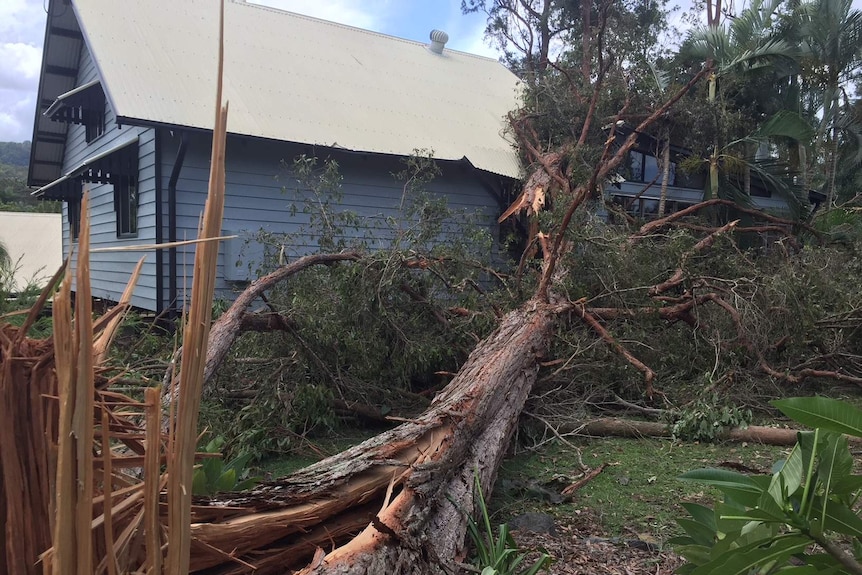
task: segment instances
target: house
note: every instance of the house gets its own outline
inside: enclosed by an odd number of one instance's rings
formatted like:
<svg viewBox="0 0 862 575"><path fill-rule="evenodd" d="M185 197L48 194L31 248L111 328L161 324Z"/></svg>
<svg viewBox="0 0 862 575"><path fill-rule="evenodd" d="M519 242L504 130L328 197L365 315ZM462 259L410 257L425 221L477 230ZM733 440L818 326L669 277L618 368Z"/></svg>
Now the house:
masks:
<svg viewBox="0 0 862 575"><path fill-rule="evenodd" d="M13 268L12 286L2 286L16 293L30 285L44 286L62 265L61 215L57 213L5 212L0 211L0 243L7 249Z"/></svg>
<svg viewBox="0 0 862 575"><path fill-rule="evenodd" d="M307 223L282 191L285 173L282 165L303 154L337 161L342 178L342 204L356 212L374 234L383 234L397 212L403 189L391 174L402 170L403 159L418 149L432 150L442 174L428 185L429 193L445 196L452 207L479 210L491 234L521 169L517 155L504 134L504 116L517 105L518 79L497 61L445 48L446 34L435 30L428 45L235 0L226 1L224 92L230 106L227 149L227 193L223 233L240 237L221 243L217 288L222 295L251 276L243 247L259 230L290 234ZM92 248L168 243L195 237L207 187L216 78L218 10L210 0L107 2L100 0L50 0L28 179L38 197L63 200L63 253L67 255L77 240L82 190L89 189ZM132 304L158 313L181 306L192 271L192 249L146 250L146 261ZM141 252L109 251L90 256L93 296L117 301ZM302 255L318 247L307 243L284 246L287 258Z"/></svg>
<svg viewBox="0 0 862 575"><path fill-rule="evenodd" d="M660 154L661 146L657 139L647 134L639 133L634 146L627 156L626 161L617 171L617 177L613 185L606 187L606 193L612 201L633 216L648 219L658 216L662 179L657 158ZM678 164L691 155L691 151L671 143L665 214L673 213L703 201L707 171L689 172L678 168ZM786 214L790 210L786 199L777 194L765 183L755 176L751 183L751 206L772 213ZM616 134L621 141L635 130L627 124L617 126Z"/></svg>

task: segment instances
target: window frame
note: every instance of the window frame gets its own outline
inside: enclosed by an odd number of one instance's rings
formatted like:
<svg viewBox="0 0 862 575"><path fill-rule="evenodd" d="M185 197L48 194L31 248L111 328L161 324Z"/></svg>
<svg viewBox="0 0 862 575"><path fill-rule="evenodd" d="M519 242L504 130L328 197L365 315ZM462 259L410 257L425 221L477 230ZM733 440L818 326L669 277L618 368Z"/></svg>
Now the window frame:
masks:
<svg viewBox="0 0 862 575"><path fill-rule="evenodd" d="M138 237L139 199L137 179L131 176L120 176L113 184L114 203L117 238L133 238Z"/></svg>
<svg viewBox="0 0 862 575"><path fill-rule="evenodd" d="M632 182L648 184L653 181L651 176L648 181L646 177L648 158L652 158L652 160L658 173L658 176L653 185L661 185L662 181L662 171L660 168L660 163L655 155L638 149L633 149L629 151L628 166ZM676 187L676 162L671 159L668 177L668 186L672 187ZM635 153L640 156L639 163L635 163ZM635 165L639 167L637 174L634 169Z"/></svg>
<svg viewBox="0 0 862 575"><path fill-rule="evenodd" d="M88 110L87 119L84 123L85 131L85 140L87 144L94 142L106 133L106 116L103 103L101 112L93 110Z"/></svg>
<svg viewBox="0 0 862 575"><path fill-rule="evenodd" d="M69 221L69 231L70 243L75 243L79 240L80 232L81 207L82 199L81 194L79 196L67 199L67 217Z"/></svg>
<svg viewBox="0 0 862 575"><path fill-rule="evenodd" d="M100 89L97 94L86 107L82 103L80 113L85 130L85 140L88 145L103 136L107 131L107 126L106 122L107 116L107 99L105 95L104 90Z"/></svg>

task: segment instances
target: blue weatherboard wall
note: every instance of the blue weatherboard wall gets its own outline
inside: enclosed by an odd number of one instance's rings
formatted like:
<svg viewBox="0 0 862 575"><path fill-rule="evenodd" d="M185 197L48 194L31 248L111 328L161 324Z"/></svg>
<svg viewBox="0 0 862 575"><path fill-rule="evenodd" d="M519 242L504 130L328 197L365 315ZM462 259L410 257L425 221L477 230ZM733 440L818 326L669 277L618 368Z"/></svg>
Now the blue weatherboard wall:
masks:
<svg viewBox="0 0 862 575"><path fill-rule="evenodd" d="M320 168L327 157L337 161L342 179L340 204L329 209L357 214L359 227L345 226L343 239L350 245L360 239L368 249L387 248L400 229L410 226L401 215L403 184L392 175L405 169L402 157L358 153L243 137L229 136L227 150L227 189L223 234L240 236L221 245L218 268L217 296L229 298L244 282L254 278L263 261L263 247L257 241L261 229L274 234L292 234L283 244L285 262L320 250L317 237L310 234L308 208L314 209L314 200L291 174L289 167L299 154L318 157ZM180 142L181 129L117 126L114 111L107 105L105 134L87 144L84 125L70 125L63 167L64 174L86 159L138 137L138 237L117 238L113 185L85 183L90 192L91 248L152 244L156 242L156 173L161 175L162 242L170 239L169 182ZM91 253L91 279L93 296L118 301L140 256L147 256L131 302L135 307L157 311L171 304L170 256L164 251L161 273L157 269L155 251ZM467 163L443 162L443 173L426 186L431 198L446 197L448 208L473 214L475 219L495 241L498 234L496 219L503 209L497 190L489 187ZM176 240L196 239L198 223L205 201L209 172L211 136L200 132L187 132L187 149L176 186ZM185 289L190 291L193 266L193 247L177 249L176 281L179 306ZM77 81L79 86L98 78L98 73L87 49L83 47ZM67 207L64 203L63 232L64 257L77 242L71 242ZM439 239L443 242L461 236L461 230L450 224ZM157 297L157 273L162 274L162 300ZM161 147L157 158L156 133Z"/></svg>
<svg viewBox="0 0 862 575"><path fill-rule="evenodd" d="M307 207L313 209L315 201L290 173L289 166L299 154L316 155L321 161L329 157L337 162L342 179L340 204L330 206L334 211L345 210L359 215L359 229L345 228L345 242L352 243L359 238L371 249L388 246L398 229L409 225L401 219L403 185L391 175L405 169L401 158L371 154L351 153L337 150L230 136L227 148L226 199L223 234L240 236L222 244L219 259L217 290L220 297L227 297L242 286L244 281L254 278L262 260L262 247L256 242L260 231L292 235L284 244L285 262L320 250L316 237L308 235L309 215L303 212ZM493 192L480 181L475 170L462 163L443 163L443 174L434 179L426 188L432 197L446 197L449 209L478 213L477 219L492 238L498 237L496 218L502 212L500 203ZM177 240L196 238L199 218L203 208L209 171L211 137L201 133L188 134L187 150L176 188ZM168 184L180 141L180 134L165 132L162 141L162 186L166 205L168 200ZM193 265L193 250L180 248L177 257L179 294L186 288L190 290ZM441 238L444 242L461 232L450 226ZM170 221L165 204L164 222ZM168 290L169 279L165 276L164 284Z"/></svg>
<svg viewBox="0 0 862 575"><path fill-rule="evenodd" d="M90 191L90 208L91 242L93 248L139 244L152 244L155 240L155 130L127 126L117 127L113 111L108 104L106 112L106 132L88 144L85 139L85 126L73 124L69 128L63 168L64 173L94 155L137 137L139 138L138 215L138 237L117 239L113 191L112 185L84 184ZM93 253L90 258L92 289L93 296L117 301L120 297L139 258L146 253L146 260L132 301L133 305L147 309L156 309L155 254L151 252L136 252ZM86 45L82 50L77 82L79 86L98 78L97 71ZM68 255L71 247L68 216L68 204L63 205L63 247L64 257Z"/></svg>

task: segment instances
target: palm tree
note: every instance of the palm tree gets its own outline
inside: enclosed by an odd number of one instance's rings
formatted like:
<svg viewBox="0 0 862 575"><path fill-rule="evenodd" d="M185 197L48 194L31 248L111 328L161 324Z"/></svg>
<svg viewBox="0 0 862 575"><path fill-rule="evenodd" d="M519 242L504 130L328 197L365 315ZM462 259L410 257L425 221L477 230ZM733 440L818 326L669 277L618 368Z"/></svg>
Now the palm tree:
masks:
<svg viewBox="0 0 862 575"><path fill-rule="evenodd" d="M847 204L854 204L862 200L862 148L862 98L858 98L855 103L842 106L836 122L836 127L842 139L835 176L835 200L837 204L840 200Z"/></svg>
<svg viewBox="0 0 862 575"><path fill-rule="evenodd" d="M712 62L715 71L709 79L707 100L713 115L713 140L707 161L708 177L703 199L721 196L742 203L750 203L750 190L752 175L785 198L794 213L804 208L800 195L789 180L786 167L772 160L760 161L755 159L755 151L760 144L792 140L807 144L810 139L810 128L798 113L786 110L799 107L788 100L794 100L791 80L797 71L799 51L793 44L785 40L776 25L782 0L753 0L750 7L720 26L713 26L693 32L680 54L681 58L693 58ZM728 127L726 119L733 112L745 115L746 123L756 127L745 132Z"/></svg>
<svg viewBox="0 0 862 575"><path fill-rule="evenodd" d="M848 100L845 88L859 73L862 66L862 11L852 9L852 0L812 0L801 5L793 12L801 35L803 52L809 63L806 81L814 90L815 101L819 102L819 125L816 138L822 147L824 185L827 196L827 211L834 203L836 175L838 171L839 145L841 130L846 124L846 117L842 121L841 102Z"/></svg>

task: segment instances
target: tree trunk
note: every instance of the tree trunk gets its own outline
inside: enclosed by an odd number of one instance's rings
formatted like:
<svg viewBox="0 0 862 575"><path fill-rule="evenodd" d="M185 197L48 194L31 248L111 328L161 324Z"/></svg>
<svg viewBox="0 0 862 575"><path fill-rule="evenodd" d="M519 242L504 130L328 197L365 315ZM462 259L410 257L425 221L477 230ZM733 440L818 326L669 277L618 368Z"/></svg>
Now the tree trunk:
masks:
<svg viewBox="0 0 862 575"><path fill-rule="evenodd" d="M660 191L660 196L658 210L658 218L664 217L666 209L667 191L669 183L670 163L670 141L669 136L666 131L662 143L662 181Z"/></svg>
<svg viewBox="0 0 862 575"><path fill-rule="evenodd" d="M565 431L573 431L577 430L584 435L628 437L638 438L645 437L671 437L669 426L663 423L632 420L616 418L603 418L588 422L582 425L573 426ZM791 446L796 443L798 430L758 426L728 428L717 436L720 440L758 443L781 446ZM859 439L848 438L853 442Z"/></svg>
<svg viewBox="0 0 862 575"><path fill-rule="evenodd" d="M453 563L465 557L466 514L474 511L473 485L476 477L488 494L500 464L552 334L557 307L533 300L505 316L499 328L479 344L457 375L420 417L242 498L214 500L196 509L192 533L198 545L193 548L192 571L218 568L220 573L241 573L248 569L238 564L231 572L229 555L257 566L256 574L273 573L307 565L302 574L436 574L450 572ZM334 542L340 546L308 563L317 547L332 548ZM338 535L359 525L365 529L346 541Z"/></svg>

